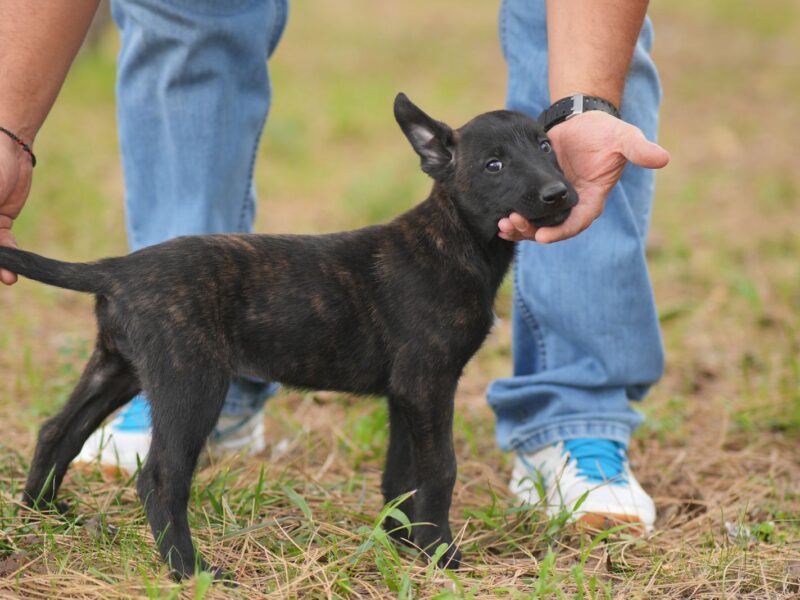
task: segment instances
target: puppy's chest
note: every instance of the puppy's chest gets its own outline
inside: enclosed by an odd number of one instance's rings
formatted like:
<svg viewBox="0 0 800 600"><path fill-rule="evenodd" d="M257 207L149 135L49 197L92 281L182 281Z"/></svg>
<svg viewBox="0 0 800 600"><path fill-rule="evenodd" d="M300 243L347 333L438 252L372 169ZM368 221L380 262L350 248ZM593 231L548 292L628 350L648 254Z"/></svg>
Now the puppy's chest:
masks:
<svg viewBox="0 0 800 600"><path fill-rule="evenodd" d="M480 306L464 307L454 311L450 324L453 332L454 339L459 339L465 352L474 353L478 349L490 332L495 320L493 306L489 304Z"/></svg>
<svg viewBox="0 0 800 600"><path fill-rule="evenodd" d="M478 293L464 294L456 299L451 289L438 305L435 310L433 318L419 318L416 334L423 344L428 343L438 352L456 359L460 362L465 362L478 350L490 331L494 321L493 305Z"/></svg>

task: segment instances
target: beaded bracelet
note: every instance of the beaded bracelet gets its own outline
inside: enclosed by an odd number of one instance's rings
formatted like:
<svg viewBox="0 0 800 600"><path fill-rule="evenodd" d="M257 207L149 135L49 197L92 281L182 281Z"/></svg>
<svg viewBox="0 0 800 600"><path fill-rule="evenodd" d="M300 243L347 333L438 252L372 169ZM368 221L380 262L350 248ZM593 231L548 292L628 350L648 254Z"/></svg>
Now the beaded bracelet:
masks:
<svg viewBox="0 0 800 600"><path fill-rule="evenodd" d="M37 162L36 158L29 145L27 144L16 135L12 132L5 128L0 126L0 131L8 136L22 148L25 152L29 154L32 162L32 166L35 167Z"/></svg>

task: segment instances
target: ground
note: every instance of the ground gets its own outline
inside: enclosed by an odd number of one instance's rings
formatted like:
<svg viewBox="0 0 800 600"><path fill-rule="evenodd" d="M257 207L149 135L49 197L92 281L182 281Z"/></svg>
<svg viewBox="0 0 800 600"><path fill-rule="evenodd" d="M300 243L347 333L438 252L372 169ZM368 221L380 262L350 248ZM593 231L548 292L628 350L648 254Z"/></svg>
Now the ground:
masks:
<svg viewBox="0 0 800 600"><path fill-rule="evenodd" d="M69 475L62 496L75 506L72 518L28 521L17 502L39 425L63 403L81 368L94 333L90 298L26 281L0 292L0 417L5 426L0 443L0 596L33 598L222 597L518 598L539 597L663 598L779 598L800 593L800 460L795 450L800 436L800 187L796 140L800 122L796 99L800 93L800 9L793 0L746 2L677 0L650 4L656 27L655 55L665 90L661 137L673 161L660 175L648 253L668 357L666 376L639 408L648 417L632 441L631 456L640 481L654 495L659 513L656 531L647 537L584 534L515 502L506 489L511 460L495 448L492 415L483 396L490 379L510 373L509 284L504 285L497 309L502 321L468 369L458 392L455 437L460 466L452 516L465 556L465 569L455 573L428 568L388 543L380 532L379 476L386 437L386 410L381 400L287 391L268 404L268 450L262 456L211 463L196 474L190 511L197 542L207 557L235 574L238 588L212 584L204 574L181 585L173 583L157 557L131 482L90 470ZM256 229L263 232L326 232L383 221L425 197L428 183L390 114L393 95L401 89L437 117L455 124L503 104L505 73L496 38L496 3L450 0L435 3L339 0L335 3L294 3L288 32L271 65L276 96L256 168L261 205ZM112 31L78 59L57 105L35 144L39 159L31 199L15 230L22 246L61 259L85 260L125 252L122 180L116 143L113 87L116 38Z"/></svg>

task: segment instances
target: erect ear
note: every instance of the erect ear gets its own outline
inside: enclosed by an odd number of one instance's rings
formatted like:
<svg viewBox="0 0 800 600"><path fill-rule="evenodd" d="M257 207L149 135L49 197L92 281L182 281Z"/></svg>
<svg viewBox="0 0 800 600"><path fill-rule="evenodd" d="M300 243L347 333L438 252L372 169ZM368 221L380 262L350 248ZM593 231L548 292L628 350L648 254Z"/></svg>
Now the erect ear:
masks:
<svg viewBox="0 0 800 600"><path fill-rule="evenodd" d="M452 129L444 123L434 120L409 100L405 94L400 93L395 97L394 108L395 118L414 149L421 158L421 167L423 171L435 179L442 179L449 173L452 168L454 160L454 137Z"/></svg>

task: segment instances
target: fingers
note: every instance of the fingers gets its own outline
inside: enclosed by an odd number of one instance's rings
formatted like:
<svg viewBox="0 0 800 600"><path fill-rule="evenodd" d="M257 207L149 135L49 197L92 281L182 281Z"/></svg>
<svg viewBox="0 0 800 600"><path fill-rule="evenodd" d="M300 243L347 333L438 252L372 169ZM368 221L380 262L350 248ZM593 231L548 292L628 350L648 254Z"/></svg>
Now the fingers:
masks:
<svg viewBox="0 0 800 600"><path fill-rule="evenodd" d="M3 228L3 218L0 218L0 246L17 247L16 241L8 228ZM0 282L7 285L11 285L17 282L17 275L5 269L0 269Z"/></svg>
<svg viewBox="0 0 800 600"><path fill-rule="evenodd" d="M509 241L534 240L536 235L537 228L532 225L528 220L517 213L513 213L507 218L501 219L498 223L498 237Z"/></svg>
<svg viewBox="0 0 800 600"><path fill-rule="evenodd" d="M594 204L578 204L572 211L567 220L559 226L553 227L544 227L536 228L526 219L517 213L513 213L507 218L501 219L498 223L499 237L509 241L517 241L528 240L546 244L564 240L573 237L587 228L599 215L602 210L602 206L598 209Z"/></svg>
<svg viewBox="0 0 800 600"><path fill-rule="evenodd" d="M17 282L17 275L11 272L4 269L0 269L0 282L6 285L12 285Z"/></svg>
<svg viewBox="0 0 800 600"><path fill-rule="evenodd" d="M498 237L508 241L519 241L523 239L518 232L509 218L503 218L498 223Z"/></svg>
<svg viewBox="0 0 800 600"><path fill-rule="evenodd" d="M536 228L524 217L517 213L512 213L509 217L509 219L516 230L523 239L534 239L536 231Z"/></svg>
<svg viewBox="0 0 800 600"><path fill-rule="evenodd" d="M670 155L664 148L657 144L647 140L642 131L632 125L628 130L628 133L621 139L622 153L628 161L645 168L658 169L665 167L669 163Z"/></svg>
<svg viewBox="0 0 800 600"><path fill-rule="evenodd" d="M566 221L560 225L555 227L543 227L538 229L535 236L535 241L539 243L549 244L567 239L576 236L587 228L600 215L596 211L585 205L578 204L572 211Z"/></svg>
<svg viewBox="0 0 800 600"><path fill-rule="evenodd" d="M592 215L586 210L582 210L577 206L566 221L557 227L545 227L537 228L532 225L524 217L514 212L507 218L501 219L498 223L498 237L510 241L519 241L528 240L540 243L552 243L573 237L587 228L596 217Z"/></svg>

